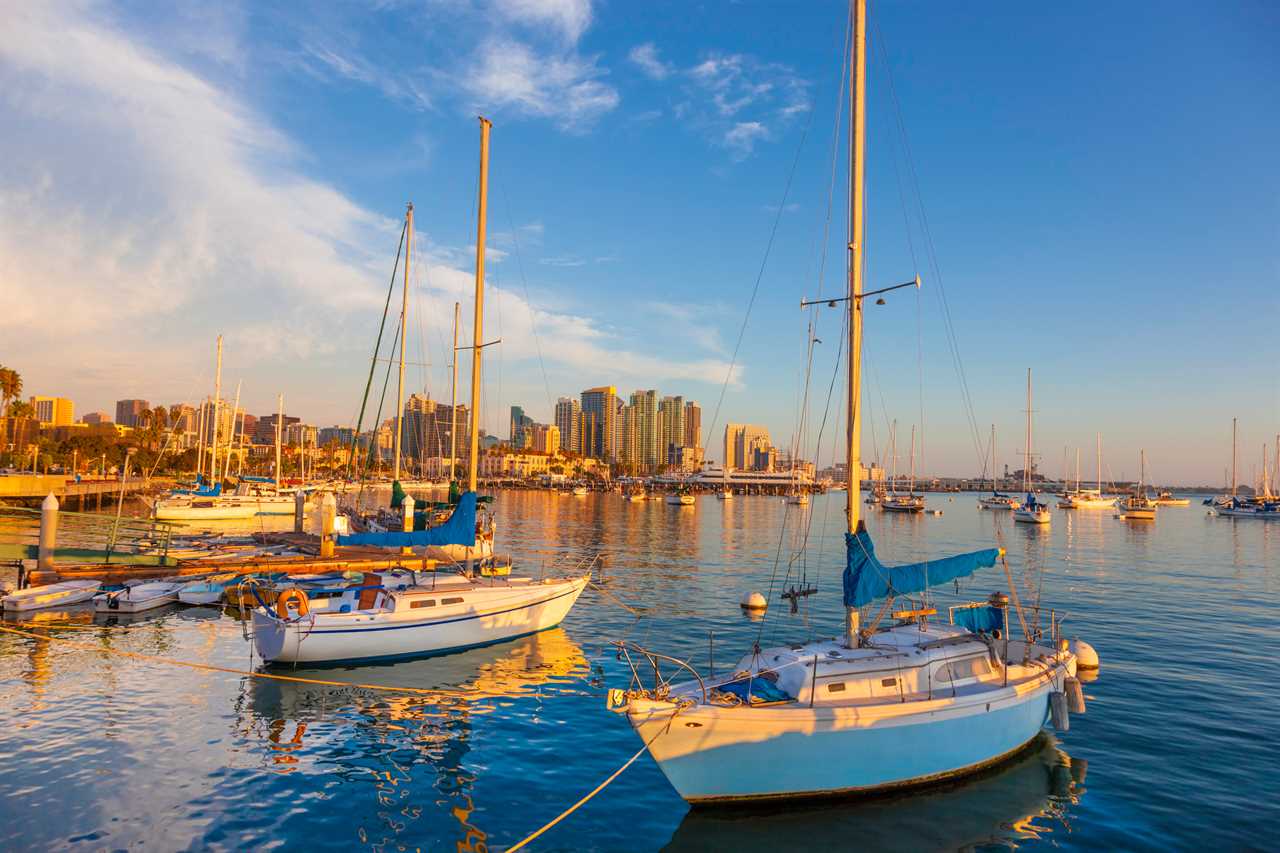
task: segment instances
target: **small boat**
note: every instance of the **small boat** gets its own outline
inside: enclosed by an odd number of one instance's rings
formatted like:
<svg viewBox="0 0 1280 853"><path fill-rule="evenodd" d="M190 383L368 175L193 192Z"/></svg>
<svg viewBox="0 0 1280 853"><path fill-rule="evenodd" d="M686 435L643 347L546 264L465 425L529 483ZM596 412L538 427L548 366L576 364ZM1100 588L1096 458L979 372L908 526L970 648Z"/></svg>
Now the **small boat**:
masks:
<svg viewBox="0 0 1280 853"><path fill-rule="evenodd" d="M808 494L804 492L797 492L787 497L787 503L791 505L806 506L810 504L810 498Z"/></svg>
<svg viewBox="0 0 1280 853"><path fill-rule="evenodd" d="M156 581L129 586L119 590L99 593L93 597L95 612L109 612L136 613L173 603L178 600L178 593L186 584L180 581Z"/></svg>
<svg viewBox="0 0 1280 853"><path fill-rule="evenodd" d="M1124 520L1147 521L1155 521L1158 503L1147 496L1144 483L1145 477L1145 450L1140 453L1140 477L1139 482L1133 494L1119 498L1115 504L1120 511L1120 518Z"/></svg>
<svg viewBox="0 0 1280 853"><path fill-rule="evenodd" d="M1048 506L1036 500L1032 491L1031 467L1032 463L1032 398L1031 369L1028 367L1026 397L1027 401L1026 444L1024 455L1023 478L1023 489L1026 493L1026 498L1021 505L1012 511L1015 522L1031 524L1048 524L1052 520Z"/></svg>
<svg viewBox="0 0 1280 853"><path fill-rule="evenodd" d="M923 513L925 509L925 500L923 496L911 494L904 495L890 494L880 500L881 509L888 512L909 513Z"/></svg>
<svg viewBox="0 0 1280 853"><path fill-rule="evenodd" d="M580 497L588 495L588 489L584 486L576 486L572 491L572 495Z"/></svg>
<svg viewBox="0 0 1280 853"><path fill-rule="evenodd" d="M90 600L100 591L101 585L100 581L80 580L62 582L46 585L31 587L8 594L0 601L0 605L4 611L22 612L77 604Z"/></svg>
<svg viewBox="0 0 1280 853"><path fill-rule="evenodd" d="M643 490L630 492L626 497L628 502L646 502L649 498Z"/></svg>
<svg viewBox="0 0 1280 853"><path fill-rule="evenodd" d="M1227 500L1218 502L1212 505L1211 513L1219 516L1237 518L1249 518L1263 520L1280 520L1280 501L1249 501L1238 498L1228 498Z"/></svg>
<svg viewBox="0 0 1280 853"><path fill-rule="evenodd" d="M243 576L236 573L219 574L185 584L177 591L177 600L183 604L196 606L217 604L222 600L225 589L230 585L237 583Z"/></svg>
<svg viewBox="0 0 1280 853"><path fill-rule="evenodd" d="M683 492L677 492L666 495L665 500L668 505L691 506L695 504L695 499L693 495Z"/></svg>
<svg viewBox="0 0 1280 853"><path fill-rule="evenodd" d="M1155 499L1155 503L1159 506L1190 506L1190 499L1176 497L1171 492L1165 491L1160 491Z"/></svg>
<svg viewBox="0 0 1280 853"><path fill-rule="evenodd" d="M1015 498L997 491L993 491L991 495L981 497L978 502L980 507L984 509L995 510L1016 510L1021 506L1020 502Z"/></svg>
<svg viewBox="0 0 1280 853"><path fill-rule="evenodd" d="M728 489L721 489L717 494L717 499L723 501L727 501L732 499L733 495L732 491Z"/></svg>

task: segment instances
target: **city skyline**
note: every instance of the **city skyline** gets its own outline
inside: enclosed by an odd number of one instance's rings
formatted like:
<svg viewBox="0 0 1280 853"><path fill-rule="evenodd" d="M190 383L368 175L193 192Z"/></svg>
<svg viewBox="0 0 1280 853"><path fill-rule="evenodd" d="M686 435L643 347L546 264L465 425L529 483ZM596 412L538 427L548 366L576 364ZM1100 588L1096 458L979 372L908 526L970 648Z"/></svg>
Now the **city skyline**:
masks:
<svg viewBox="0 0 1280 853"><path fill-rule="evenodd" d="M503 343L486 351L482 427L501 435L512 403L551 424L557 389L677 387L705 403L704 444L714 452L725 423L760 423L786 447L803 419L802 454L826 463L839 454L839 401L825 399L840 336L838 312L818 312L808 411L801 416L809 319L795 303L842 287L843 213L837 203L826 227L836 109L839 4L687 11L689 29L662 30L645 11L582 1L557 6L495 2L413 16L393 3L364 15L333 7L312 21L286 7L209 11L193 42L189 7L148 15L125 5L19 4L0 37L0 98L15 119L0 154L30 168L0 172L1 361L23 372L30 394L68 396L84 411L112 411L114 399L199 400L212 386L212 339L227 333L227 381L244 380L244 407L269 412L279 391L314 423L349 424L363 386L405 201L418 201L410 317L411 389L448 399L449 327L455 300L469 318L476 112L494 119L492 231L486 325ZM1280 119L1269 106L1276 76L1273 9L1231 6L1207 17L1191 2L1151 8L1026 10L998 2L984 16L886 3L872 9L877 85L870 93L868 280L888 285L921 272L924 288L868 313L865 453L873 456L890 420L920 425L922 471L979 472L989 423L998 424L1002 462L1016 459L1022 433L1021 371L1036 370L1036 447L1044 467L1103 432L1107 466L1133 476L1141 448L1162 479L1216 484L1230 457L1230 417L1240 417L1242 458L1280 430L1274 218ZM1196 65L1177 60L1188 31L1204 32ZM1062 32L1091 32L1089 52L1067 48ZM69 48L81 58L71 65L53 59ZM1145 357L1116 369L1125 350Z"/></svg>

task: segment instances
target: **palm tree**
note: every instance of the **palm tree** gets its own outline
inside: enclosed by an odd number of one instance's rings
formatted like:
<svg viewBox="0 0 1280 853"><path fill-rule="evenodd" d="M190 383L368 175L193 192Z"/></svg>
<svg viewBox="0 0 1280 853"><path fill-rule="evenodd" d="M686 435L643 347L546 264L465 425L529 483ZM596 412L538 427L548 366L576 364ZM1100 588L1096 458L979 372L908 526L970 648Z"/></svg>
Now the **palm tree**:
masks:
<svg viewBox="0 0 1280 853"><path fill-rule="evenodd" d="M10 401L18 398L22 390L22 380L17 371L0 365L0 416L8 410Z"/></svg>

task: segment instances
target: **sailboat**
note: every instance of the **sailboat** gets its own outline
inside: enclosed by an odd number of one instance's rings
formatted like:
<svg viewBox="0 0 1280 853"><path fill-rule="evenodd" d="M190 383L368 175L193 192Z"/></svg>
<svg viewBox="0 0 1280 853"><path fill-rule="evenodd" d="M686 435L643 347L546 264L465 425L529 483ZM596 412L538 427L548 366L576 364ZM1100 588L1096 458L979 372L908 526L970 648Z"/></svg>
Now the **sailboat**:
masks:
<svg viewBox="0 0 1280 853"><path fill-rule="evenodd" d="M1077 485L1075 490L1067 495L1064 500L1059 503L1059 507L1074 509L1093 509L1113 507L1115 503L1115 498L1103 494L1101 477L1102 467L1101 434L1098 432L1096 442L1096 487L1092 489L1084 489L1080 487L1078 450L1077 454Z"/></svg>
<svg viewBox="0 0 1280 853"><path fill-rule="evenodd" d="M1157 504L1147 496L1145 485L1145 450L1140 450L1140 476L1139 481L1133 493L1118 499L1115 504L1121 511L1121 518L1127 520L1154 520L1156 516Z"/></svg>
<svg viewBox="0 0 1280 853"><path fill-rule="evenodd" d="M1023 487L1026 497L1020 506L1014 509L1013 514L1015 522L1031 524L1048 524L1052 520L1048 505L1038 502L1032 490L1033 484L1031 477L1032 458L1031 443L1032 445L1031 368L1027 369L1027 401L1026 446L1024 452Z"/></svg>
<svg viewBox="0 0 1280 853"><path fill-rule="evenodd" d="M1010 510L1017 509L1020 505L1019 501L1013 497L1002 493L997 489L996 468L997 461L996 444L996 426L992 423L991 430L991 449L990 453L992 470L991 482L992 494L980 497L978 503L981 508L993 510Z"/></svg>
<svg viewBox="0 0 1280 853"><path fill-rule="evenodd" d="M630 664L632 679L627 688L609 690L608 706L625 717L680 797L692 803L811 797L882 790L944 779L985 767L1013 754L1038 736L1051 711L1061 720L1068 688L1083 711L1074 655L1057 642L1056 621L1048 643L1010 640L1007 596L998 593L979 605L953 608L950 624L929 620L935 609L910 605L894 613L892 602L994 565L1003 552L994 548L907 566L882 565L861 516L860 466L863 300L919 281L866 292L863 286L866 31L865 0L853 0L851 82L849 289L844 299L849 313L847 424L846 560L843 577L845 628L842 638L753 649L718 676L702 676L689 663L627 642L615 643L620 659ZM882 599L877 616L863 627L860 608ZM692 677L675 683L676 671Z"/></svg>
<svg viewBox="0 0 1280 853"><path fill-rule="evenodd" d="M880 505L882 510L890 512L919 514L925 510L925 500L923 496L914 494L915 470L915 428L913 424L911 437L910 464L910 476L908 493L904 495L892 491L880 499ZM896 469L895 474L890 486L896 490Z"/></svg>
<svg viewBox="0 0 1280 853"><path fill-rule="evenodd" d="M1226 501L1215 506L1214 513L1225 517L1248 518L1267 520L1280 519L1280 497L1272 493L1270 474L1268 467L1267 447L1264 443L1262 447L1262 474L1258 490L1253 500L1246 500L1233 496ZM1277 461L1280 462L1280 436L1277 436Z"/></svg>
<svg viewBox="0 0 1280 853"><path fill-rule="evenodd" d="M273 607L261 602L253 611L253 641L261 658L268 663L331 663L408 657L445 653L506 640L552 628L563 620L589 581L595 558L584 558L569 566L567 577L513 576L510 558L477 557L448 570L412 574L412 582L404 586L388 584L378 573L366 573L361 581L321 590L296 587L280 591ZM481 130L468 485L448 519L438 526L411 532L364 533L338 537L338 544L400 548L454 546L474 549L477 542L476 522L485 249L490 121L480 118Z"/></svg>

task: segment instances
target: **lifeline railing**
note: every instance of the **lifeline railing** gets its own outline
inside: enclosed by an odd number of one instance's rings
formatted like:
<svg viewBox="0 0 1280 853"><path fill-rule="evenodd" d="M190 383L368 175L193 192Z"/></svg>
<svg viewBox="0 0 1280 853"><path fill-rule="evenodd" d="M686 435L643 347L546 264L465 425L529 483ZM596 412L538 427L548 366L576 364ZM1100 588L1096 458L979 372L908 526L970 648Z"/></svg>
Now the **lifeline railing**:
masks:
<svg viewBox="0 0 1280 853"><path fill-rule="evenodd" d="M632 652L646 659L654 675L654 683L652 694L655 699L660 699L669 693L671 677L663 678L660 667L662 661L667 661L691 673L698 684L703 704L707 704L707 691L704 680L694 667L684 660L654 652L633 642L624 640L611 643L617 650L617 659L626 662L631 670L633 683L643 689L643 680L632 656Z"/></svg>

